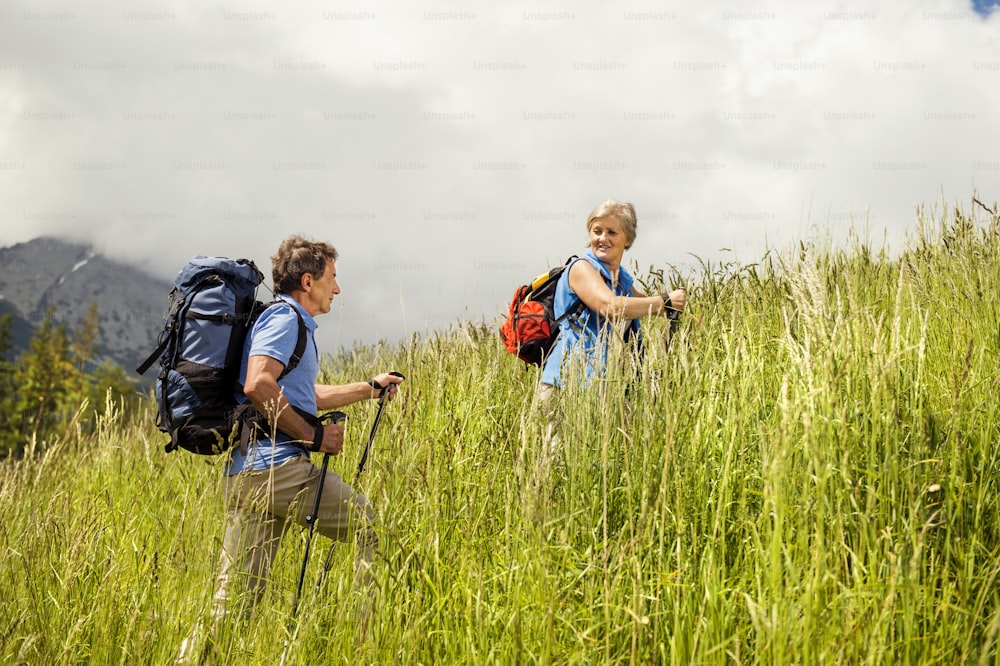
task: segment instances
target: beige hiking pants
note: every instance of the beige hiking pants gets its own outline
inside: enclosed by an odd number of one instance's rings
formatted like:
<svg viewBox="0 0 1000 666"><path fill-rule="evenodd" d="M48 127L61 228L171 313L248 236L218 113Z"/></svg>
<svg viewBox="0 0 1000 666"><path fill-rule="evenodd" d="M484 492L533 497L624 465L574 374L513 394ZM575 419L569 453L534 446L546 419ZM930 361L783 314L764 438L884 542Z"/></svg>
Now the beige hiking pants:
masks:
<svg viewBox="0 0 1000 666"><path fill-rule="evenodd" d="M228 516L214 598L214 614L217 619L232 609L237 585L248 593L239 598L238 611L248 613L261 598L284 530L289 523L307 526L306 518L313 510L321 469L312 463L308 455L304 454L268 471L247 472L227 477L225 492ZM336 473L328 468L314 530L335 541L345 541L356 534L357 550L355 569L355 586L360 587L369 583L369 569L375 555L378 540L373 526L374 514L365 496L359 494Z"/></svg>

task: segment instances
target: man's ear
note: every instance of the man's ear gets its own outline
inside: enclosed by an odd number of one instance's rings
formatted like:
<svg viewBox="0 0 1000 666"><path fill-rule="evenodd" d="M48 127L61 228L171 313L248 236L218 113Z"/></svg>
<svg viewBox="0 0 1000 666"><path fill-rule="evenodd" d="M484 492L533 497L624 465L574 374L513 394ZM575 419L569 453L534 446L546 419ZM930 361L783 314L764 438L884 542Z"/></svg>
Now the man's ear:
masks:
<svg viewBox="0 0 1000 666"><path fill-rule="evenodd" d="M313 277L311 273L304 273L300 279L300 288L304 291L309 291L312 285Z"/></svg>

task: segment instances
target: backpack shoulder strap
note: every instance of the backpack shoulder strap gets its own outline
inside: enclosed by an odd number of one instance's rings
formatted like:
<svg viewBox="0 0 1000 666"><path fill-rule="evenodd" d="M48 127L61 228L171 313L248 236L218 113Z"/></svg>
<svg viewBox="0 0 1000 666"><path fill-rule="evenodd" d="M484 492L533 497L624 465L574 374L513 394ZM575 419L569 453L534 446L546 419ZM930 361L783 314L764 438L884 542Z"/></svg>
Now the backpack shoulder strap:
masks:
<svg viewBox="0 0 1000 666"><path fill-rule="evenodd" d="M296 368L302 359L305 352L307 341L307 328L303 318L298 308L292 307L296 315L298 323L298 329L296 345L287 365L279 377L279 379L287 374Z"/></svg>
<svg viewBox="0 0 1000 666"><path fill-rule="evenodd" d="M578 317L587 307L577 295L573 294L576 300L576 304L565 312L555 320L557 324L570 317ZM563 267L563 272L567 272L567 283L569 279L568 272L572 267L580 258L575 254L568 258Z"/></svg>
<svg viewBox="0 0 1000 666"><path fill-rule="evenodd" d="M149 356L136 369L137 374L144 375L152 365L161 355L164 351L169 343L169 338L164 336L157 346Z"/></svg>
<svg viewBox="0 0 1000 666"><path fill-rule="evenodd" d="M302 315L296 307L280 299L276 299L266 305L262 310L266 309L279 304L287 305L295 313L298 324L298 328L296 344L293 352L283 370L278 377L279 380L284 377L299 365L305 352L308 338L308 330Z"/></svg>

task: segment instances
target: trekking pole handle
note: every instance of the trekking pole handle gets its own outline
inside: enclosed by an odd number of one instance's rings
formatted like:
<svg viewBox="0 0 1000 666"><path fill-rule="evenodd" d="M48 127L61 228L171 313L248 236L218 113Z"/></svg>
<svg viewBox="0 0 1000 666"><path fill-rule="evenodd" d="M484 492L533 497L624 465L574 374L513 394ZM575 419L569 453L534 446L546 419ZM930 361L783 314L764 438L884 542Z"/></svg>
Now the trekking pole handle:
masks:
<svg viewBox="0 0 1000 666"><path fill-rule="evenodd" d="M341 425L347 420L347 414L341 411L332 411L318 417L319 423L324 425L332 423L334 424Z"/></svg>
<svg viewBox="0 0 1000 666"><path fill-rule="evenodd" d="M314 436L312 444L309 448L313 452L320 452L324 437L325 426L329 424L341 425L346 421L347 417L346 413L339 411L332 411L318 417L314 429Z"/></svg>
<svg viewBox="0 0 1000 666"><path fill-rule="evenodd" d="M391 383L385 386L380 384L373 378L367 382L372 388L380 391L379 396L380 402L392 385ZM392 371L387 374L404 379L406 377L401 373L397 371Z"/></svg>

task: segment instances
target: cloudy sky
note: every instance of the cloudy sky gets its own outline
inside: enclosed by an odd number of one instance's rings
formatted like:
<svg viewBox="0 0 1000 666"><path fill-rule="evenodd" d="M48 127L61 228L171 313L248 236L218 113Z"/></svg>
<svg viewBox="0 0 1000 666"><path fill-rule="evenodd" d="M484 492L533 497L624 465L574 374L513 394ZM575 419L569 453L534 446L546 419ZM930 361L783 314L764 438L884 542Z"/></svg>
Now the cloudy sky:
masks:
<svg viewBox="0 0 1000 666"><path fill-rule="evenodd" d="M296 231L337 245L343 297L321 324L321 343L332 347L383 338L394 341L469 318L491 320L504 309L515 286L583 248L587 212L608 196L632 201L639 213L639 238L627 257L641 267L694 269L695 258L752 262L768 248L820 235L845 240L852 224L876 242L898 247L913 229L915 206L968 205L974 192L989 203L1000 198L1000 12L973 0L921 0L894 3L778 0L750 7L738 2L413 3L223 2L7 0L0 12L0 247L47 234L91 243L114 260L133 260L167 280L195 253L252 257L269 273L269 256L283 237Z"/></svg>

